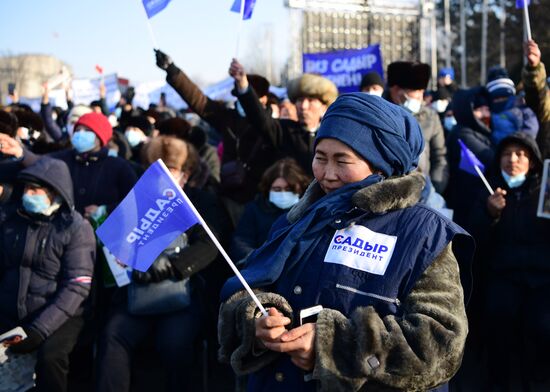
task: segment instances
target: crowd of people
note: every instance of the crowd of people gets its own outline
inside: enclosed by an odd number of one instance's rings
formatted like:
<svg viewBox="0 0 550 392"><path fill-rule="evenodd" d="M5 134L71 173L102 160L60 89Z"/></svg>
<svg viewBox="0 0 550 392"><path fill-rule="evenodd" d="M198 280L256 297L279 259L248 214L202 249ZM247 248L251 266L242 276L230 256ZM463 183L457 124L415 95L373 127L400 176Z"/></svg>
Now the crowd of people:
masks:
<svg viewBox="0 0 550 392"><path fill-rule="evenodd" d="M550 356L550 220L536 216L544 161L550 157L550 99L545 69L537 43L529 40L524 47L526 62L518 86L501 66L490 69L486 84L460 90L451 67L439 70L436 90L429 91L430 65L399 60L388 65L385 80L376 72L365 74L358 92L339 95L335 83L321 76L307 73L288 82L285 100L272 94L266 77L248 73L235 58L227 70L234 81L234 103L211 100L163 51L155 50L155 62L189 108L181 111L167 105L164 98L146 108L132 106L131 95L124 95L113 112L106 107L104 87L91 105L69 105L67 110L52 106L45 88L39 114L17 101L0 109L0 334L20 326L28 337L8 347L15 354L37 352L36 387L38 391L72 391L79 382L96 391L128 391L136 388L136 360L145 350L149 369L156 367L163 371L157 387L169 390L332 391L385 390L529 391L550 389ZM132 271L130 284L119 287L107 262L108 254L94 232L125 197L146 169L160 158L228 252L266 309L259 308L230 270L201 225L191 227L162 252L147 272ZM493 193L488 191L480 177L462 169L463 143L481 161ZM155 307L140 305L138 291L152 295L162 290L178 290L178 299ZM317 305L322 305L315 322L302 322L300 313ZM199 370L207 380L196 379Z"/></svg>

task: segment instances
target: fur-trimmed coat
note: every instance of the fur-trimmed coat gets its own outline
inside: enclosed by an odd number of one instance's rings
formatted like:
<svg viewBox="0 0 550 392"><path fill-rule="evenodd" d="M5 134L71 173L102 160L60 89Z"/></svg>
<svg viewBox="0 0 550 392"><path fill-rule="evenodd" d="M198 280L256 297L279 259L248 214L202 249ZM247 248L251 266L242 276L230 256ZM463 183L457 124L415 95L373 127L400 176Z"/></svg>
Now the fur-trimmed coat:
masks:
<svg viewBox="0 0 550 392"><path fill-rule="evenodd" d="M314 379L320 391L396 391L425 391L447 382L459 368L468 327L458 264L449 242L417 279L412 289L405 298L401 298L400 311L396 314L381 312L378 305L355 307L348 316L337 310L328 308L323 309L319 315L316 323ZM220 308L218 335L220 343L219 357L221 361L230 363L237 374L244 375L259 371L273 363L283 354L267 351L259 355L254 351L256 306L245 292L241 291L230 297ZM417 203L423 184L422 176L417 173L410 175L387 180L362 189L355 194L352 202L359 209L382 215L392 211L409 208ZM274 306L291 319L296 317L288 301L279 294L258 291L259 300L267 306ZM289 222L298 218L303 210L321 195L319 187L313 184L300 202L288 215ZM295 386L280 377L282 390L295 390Z"/></svg>

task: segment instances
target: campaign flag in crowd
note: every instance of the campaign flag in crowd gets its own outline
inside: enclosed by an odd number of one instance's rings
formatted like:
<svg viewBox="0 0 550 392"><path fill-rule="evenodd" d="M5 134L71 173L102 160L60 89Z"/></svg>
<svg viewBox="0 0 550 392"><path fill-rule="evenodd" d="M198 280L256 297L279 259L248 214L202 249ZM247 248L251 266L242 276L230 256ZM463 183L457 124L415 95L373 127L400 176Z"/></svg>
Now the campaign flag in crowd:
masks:
<svg viewBox="0 0 550 392"><path fill-rule="evenodd" d="M103 74L103 68L99 65L96 64L95 66L95 70L100 74Z"/></svg>
<svg viewBox="0 0 550 392"><path fill-rule="evenodd" d="M458 139L459 144L461 149L461 157L459 165L459 168L469 173L475 175L479 175L475 168L476 165L482 173L485 170L484 166L478 159L471 150L468 149L466 145L461 141L463 140Z"/></svg>
<svg viewBox="0 0 550 392"><path fill-rule="evenodd" d="M162 11L169 4L171 0L142 0L144 8L148 18L150 19L158 13Z"/></svg>
<svg viewBox="0 0 550 392"><path fill-rule="evenodd" d="M241 13L241 1L244 1L244 5L243 20L247 20L251 18L252 14L256 1L257 0L235 0L231 8L231 12Z"/></svg>
<svg viewBox="0 0 550 392"><path fill-rule="evenodd" d="M187 199L179 185L175 182L170 173L162 161L158 160L149 167L129 193L119 205L96 231L97 235L112 254L124 264L140 271L145 272L164 249L173 242L175 238L200 221L193 211L194 207L189 206Z"/></svg>
<svg viewBox="0 0 550 392"><path fill-rule="evenodd" d="M530 4L530 0L516 0L516 7L517 9L521 9L524 8L525 4L525 2L528 7Z"/></svg>
<svg viewBox="0 0 550 392"><path fill-rule="evenodd" d="M336 85L340 93L354 92L358 91L363 75L372 71L377 71L383 78L383 66L379 43L362 49L336 51L325 53L312 53L303 55L303 71L306 73L311 73L323 76L333 81Z"/></svg>

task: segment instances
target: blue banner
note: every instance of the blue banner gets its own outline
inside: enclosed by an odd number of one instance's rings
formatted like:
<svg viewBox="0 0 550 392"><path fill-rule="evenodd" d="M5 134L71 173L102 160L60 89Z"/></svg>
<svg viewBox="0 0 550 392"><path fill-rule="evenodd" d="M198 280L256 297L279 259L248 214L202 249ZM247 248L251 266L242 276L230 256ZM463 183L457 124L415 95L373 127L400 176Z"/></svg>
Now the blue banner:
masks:
<svg viewBox="0 0 550 392"><path fill-rule="evenodd" d="M359 90L360 83L363 75L369 72L374 71L378 72L383 79L383 66L379 43L363 49L336 51L325 53L303 54L303 69L304 73L311 73L323 76L333 81L338 88L340 93L354 92Z"/></svg>
<svg viewBox="0 0 550 392"><path fill-rule="evenodd" d="M179 235L200 221L186 202L187 198L179 187L162 161L160 159L149 167L129 193L119 205L96 231L97 235L112 254L123 263L137 270L145 272L164 249Z"/></svg>
<svg viewBox="0 0 550 392"><path fill-rule="evenodd" d="M165 9L171 0L142 0L143 5L145 9L145 11L149 19L156 15L158 13Z"/></svg>
<svg viewBox="0 0 550 392"><path fill-rule="evenodd" d="M257 0L234 0L234 2L230 10L230 11L238 13L242 12L241 11L241 1L244 1L244 5L243 20L247 20L251 18L252 14L256 1Z"/></svg>

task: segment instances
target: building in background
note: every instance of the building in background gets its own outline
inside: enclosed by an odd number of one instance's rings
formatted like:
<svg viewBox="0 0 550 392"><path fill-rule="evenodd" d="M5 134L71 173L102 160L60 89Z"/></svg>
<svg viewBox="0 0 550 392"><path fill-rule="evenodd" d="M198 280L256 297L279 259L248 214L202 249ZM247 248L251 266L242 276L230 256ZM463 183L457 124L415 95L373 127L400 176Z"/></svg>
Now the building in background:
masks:
<svg viewBox="0 0 550 392"><path fill-rule="evenodd" d="M416 60L432 64L433 72L437 72L437 59L435 25L435 9L433 0L286 0L286 5L290 8L292 50L286 73L289 80L302 73L302 53L315 53L339 50L364 48L372 44L380 44L384 65L397 60Z"/></svg>
<svg viewBox="0 0 550 392"><path fill-rule="evenodd" d="M1 102L5 104L8 93L8 84L14 83L20 97L36 98L41 96L43 83L58 75L64 67L71 74L70 66L53 56L38 54L25 54L27 55L7 56L0 57L0 92Z"/></svg>

